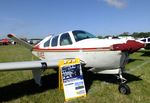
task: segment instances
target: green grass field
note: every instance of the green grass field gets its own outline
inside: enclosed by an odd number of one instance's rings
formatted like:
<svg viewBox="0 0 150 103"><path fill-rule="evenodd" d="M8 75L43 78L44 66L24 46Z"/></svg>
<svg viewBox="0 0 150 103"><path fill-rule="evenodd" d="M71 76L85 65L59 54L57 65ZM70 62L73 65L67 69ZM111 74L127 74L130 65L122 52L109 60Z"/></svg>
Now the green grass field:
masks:
<svg viewBox="0 0 150 103"><path fill-rule="evenodd" d="M83 98L79 98L71 101L71 103L125 103L150 103L150 51L146 50L148 51L140 51L135 53L130 56L131 59L128 65L126 66L127 74L124 75L127 80L128 78L128 84L131 90L131 94L129 95L123 95L119 93L118 88L118 83L115 76L107 75L101 75L89 73L88 72L84 73L85 83L87 91L87 97ZM0 72L0 103L2 102L7 103L63 103L64 101L64 96L63 91L58 89L58 75L56 71L52 70L48 70L43 73L42 79L43 85L42 87L38 87L34 82L31 71L18 71L4 72ZM0 62L21 61L36 60L37 58L32 56L32 55L29 50L21 46L17 45L15 46L0 46Z"/></svg>

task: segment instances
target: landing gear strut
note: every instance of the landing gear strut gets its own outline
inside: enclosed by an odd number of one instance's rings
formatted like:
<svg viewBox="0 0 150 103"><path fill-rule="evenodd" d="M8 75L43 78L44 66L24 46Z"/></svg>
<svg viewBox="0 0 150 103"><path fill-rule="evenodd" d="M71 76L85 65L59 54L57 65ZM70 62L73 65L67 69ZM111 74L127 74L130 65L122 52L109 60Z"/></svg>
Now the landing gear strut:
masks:
<svg viewBox="0 0 150 103"><path fill-rule="evenodd" d="M122 71L120 69L119 76L117 76L117 79L120 79L121 81L119 86L118 89L121 94L127 94L125 95L130 94L130 89L128 85L126 83L127 80L122 76Z"/></svg>

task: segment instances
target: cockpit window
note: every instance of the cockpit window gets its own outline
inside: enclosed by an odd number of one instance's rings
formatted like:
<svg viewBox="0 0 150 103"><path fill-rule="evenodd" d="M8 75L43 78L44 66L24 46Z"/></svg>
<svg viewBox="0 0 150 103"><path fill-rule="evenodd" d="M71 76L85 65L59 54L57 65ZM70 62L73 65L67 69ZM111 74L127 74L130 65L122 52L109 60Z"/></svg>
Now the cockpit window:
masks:
<svg viewBox="0 0 150 103"><path fill-rule="evenodd" d="M51 47L57 46L58 38L58 36L56 36L52 38L51 46L53 46Z"/></svg>
<svg viewBox="0 0 150 103"><path fill-rule="evenodd" d="M150 38L148 38L148 42L150 42Z"/></svg>
<svg viewBox="0 0 150 103"><path fill-rule="evenodd" d="M60 40L60 44L61 46L65 45L69 45L72 44L72 43L69 33L65 33L61 35Z"/></svg>
<svg viewBox="0 0 150 103"><path fill-rule="evenodd" d="M82 40L92 38L97 38L95 36L87 32L79 30L74 31L72 32L76 42Z"/></svg>
<svg viewBox="0 0 150 103"><path fill-rule="evenodd" d="M146 42L146 39L142 39L141 41Z"/></svg>

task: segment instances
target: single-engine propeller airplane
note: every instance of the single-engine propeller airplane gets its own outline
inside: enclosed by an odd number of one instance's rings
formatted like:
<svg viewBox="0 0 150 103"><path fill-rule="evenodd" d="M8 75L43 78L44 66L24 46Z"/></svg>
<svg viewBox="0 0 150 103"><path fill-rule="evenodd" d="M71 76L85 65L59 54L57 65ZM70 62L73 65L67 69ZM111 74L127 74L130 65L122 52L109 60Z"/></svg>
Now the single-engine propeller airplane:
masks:
<svg viewBox="0 0 150 103"><path fill-rule="evenodd" d="M41 59L42 60L36 61L15 62L1 63L0 64L0 71L4 71L23 70L32 70L33 75L35 82L39 85L41 85L41 77L42 69L44 70L48 68L58 68L58 61L63 59L70 58L80 58L83 69L91 71L96 73L103 74L110 74L117 75L121 82L119 86L119 91L124 94L128 94L130 92L130 88L126 84L125 82L127 81L122 75L123 72L124 74L125 63L126 65L128 58L129 53L133 53L141 48L145 45L141 43L134 40L119 40L110 39L112 40L103 39L99 39L93 35L85 31L79 30L73 30L75 31L70 31L62 33L58 35L51 36L48 36L39 43L37 45L33 46L23 41L18 38L13 34L8 34L8 37L12 38L15 41L23 45L27 48L31 50L33 54Z"/></svg>

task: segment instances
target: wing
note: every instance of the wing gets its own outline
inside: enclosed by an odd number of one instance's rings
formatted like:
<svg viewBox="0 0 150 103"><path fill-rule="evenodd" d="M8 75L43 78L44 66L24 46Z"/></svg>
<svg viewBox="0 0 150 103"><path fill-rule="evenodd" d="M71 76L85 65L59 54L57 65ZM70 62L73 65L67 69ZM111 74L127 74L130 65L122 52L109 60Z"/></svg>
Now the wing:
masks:
<svg viewBox="0 0 150 103"><path fill-rule="evenodd" d="M12 39L18 43L31 50L33 47L33 46L26 42L20 39L19 38L12 34L8 34L8 37Z"/></svg>
<svg viewBox="0 0 150 103"><path fill-rule="evenodd" d="M0 63L0 71L8 71L23 70L32 70L33 77L35 81L35 83L39 85L39 86L43 85L41 83L41 77L42 69L53 68L59 67L58 66L58 61L56 60L52 61L32 61L18 62L14 62Z"/></svg>
<svg viewBox="0 0 150 103"><path fill-rule="evenodd" d="M38 60L40 61L28 61L18 62L14 62L0 63L0 71L8 71L23 70L32 70L33 76L35 80L35 81L40 87L41 83L41 77L42 69L53 68L59 67L58 66L58 60L46 61ZM18 38L14 35L12 34L8 34L8 38L9 37L20 44L29 49L32 50L33 46L22 40Z"/></svg>
<svg viewBox="0 0 150 103"><path fill-rule="evenodd" d="M58 67L58 60L47 61L43 61L39 60L41 61L30 61L18 62L14 62L0 63L0 71L8 71L23 70L32 70L41 69L54 68Z"/></svg>

